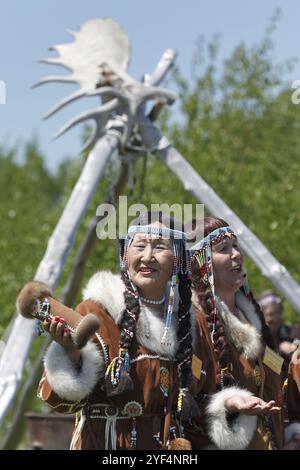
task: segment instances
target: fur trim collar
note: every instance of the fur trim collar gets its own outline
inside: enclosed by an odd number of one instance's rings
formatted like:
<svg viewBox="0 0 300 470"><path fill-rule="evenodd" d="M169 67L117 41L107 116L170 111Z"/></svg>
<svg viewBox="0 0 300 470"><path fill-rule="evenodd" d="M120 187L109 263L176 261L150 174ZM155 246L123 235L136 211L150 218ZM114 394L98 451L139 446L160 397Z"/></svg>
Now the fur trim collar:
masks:
<svg viewBox="0 0 300 470"><path fill-rule="evenodd" d="M262 327L261 322L256 312L254 307L248 300L242 292L238 291L236 295L236 302L239 309L244 315L245 318L249 323L244 322L231 313L226 304L217 297L217 306L219 315L224 327L226 335L240 353L244 355L249 360L254 360L258 358L262 350L261 333ZM200 304L195 290L193 290L192 301L194 306L198 309L202 311L202 308Z"/></svg>
<svg viewBox="0 0 300 470"><path fill-rule="evenodd" d="M89 299L101 304L114 320L117 325L121 318L122 313L125 307L123 294L125 290L125 286L121 279L120 275L114 274L109 271L99 271L91 277L85 289L83 289L83 300L87 300Z"/></svg>
<svg viewBox="0 0 300 470"><path fill-rule="evenodd" d="M254 360L258 358L262 351L261 334L255 325L258 325L257 321L253 320L257 315L252 304L250 304L246 298L238 297L238 306L245 315L248 322L245 323L231 313L227 305L216 296L217 307L220 318L224 326L225 333L229 340L244 357L249 360Z"/></svg>
<svg viewBox="0 0 300 470"><path fill-rule="evenodd" d="M141 345L153 352L169 359L174 359L178 348L177 331L178 320L177 315L173 315L170 331L170 345L162 345L160 341L163 335L165 324L165 319L158 316L156 310L144 305L141 308L137 328L136 338ZM118 325L123 311L125 309L124 294L125 287L120 275L114 274L109 271L100 271L92 276L83 292L83 300L92 300L102 305ZM174 312L178 310L179 296L178 289L175 293ZM192 313L192 330L197 326L196 325L194 315ZM193 339L196 336L192 332ZM167 291L166 297L169 295Z"/></svg>

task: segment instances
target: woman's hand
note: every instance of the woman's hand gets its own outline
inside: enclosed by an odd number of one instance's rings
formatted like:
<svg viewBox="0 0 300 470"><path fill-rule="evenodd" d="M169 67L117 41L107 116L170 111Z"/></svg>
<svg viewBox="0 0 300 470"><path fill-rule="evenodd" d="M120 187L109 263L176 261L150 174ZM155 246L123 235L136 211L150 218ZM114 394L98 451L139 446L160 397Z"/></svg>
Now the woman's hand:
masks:
<svg viewBox="0 0 300 470"><path fill-rule="evenodd" d="M47 319L43 322L44 328L50 335L52 339L58 343L65 349L69 356L72 361L79 368L81 354L74 344L70 335L70 331L66 325L65 320L56 315L53 320Z"/></svg>
<svg viewBox="0 0 300 470"><path fill-rule="evenodd" d="M242 413L250 415L254 415L269 414L277 412L282 408L276 406L275 401L271 401L267 402L257 397L253 396L245 397L236 395L232 397L225 400L225 406L226 410L230 413Z"/></svg>

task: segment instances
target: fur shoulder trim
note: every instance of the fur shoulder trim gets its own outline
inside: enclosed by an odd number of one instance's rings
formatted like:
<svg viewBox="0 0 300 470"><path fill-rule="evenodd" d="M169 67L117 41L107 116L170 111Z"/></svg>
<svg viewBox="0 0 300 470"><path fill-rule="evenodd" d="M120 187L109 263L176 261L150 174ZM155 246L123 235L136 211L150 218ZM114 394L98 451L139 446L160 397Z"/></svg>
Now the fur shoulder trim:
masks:
<svg viewBox="0 0 300 470"><path fill-rule="evenodd" d="M261 336L256 327L249 323L244 323L231 313L227 305L217 297L216 300L218 312L221 320L224 326L225 333L228 338L242 355L249 360L254 360L260 355L262 348Z"/></svg>
<svg viewBox="0 0 300 470"><path fill-rule="evenodd" d="M120 276L109 271L99 271L92 276L83 292L83 300L92 300L104 307L106 310L114 320L117 325L121 318L122 313L125 308L124 296L125 286Z"/></svg>
<svg viewBox="0 0 300 470"><path fill-rule="evenodd" d="M226 400L236 395L244 397L248 397L253 395L250 391L236 387L228 387L217 393L212 396L206 410L208 421L208 433L211 440L219 449L226 450L243 450L248 447L254 435L257 425L257 416L252 416L241 413L229 424L227 420L227 415L225 405Z"/></svg>
<svg viewBox="0 0 300 470"><path fill-rule="evenodd" d="M76 402L84 399L91 393L100 377L104 375L105 371L105 367L103 355L97 348L93 342L89 341L85 347L81 349L82 366L79 372L75 367L62 346L53 341L48 349L44 359L44 365L47 379L52 389L57 395L63 399Z"/></svg>
<svg viewBox="0 0 300 470"><path fill-rule="evenodd" d="M169 344L161 345L161 339L163 335L165 326L165 319L158 316L154 309L148 306L143 305L140 310L140 314L137 325L136 337L138 342L144 347L162 357L165 357L171 360L175 358L178 346L177 335L178 318L176 314L173 315L172 322L169 333L170 337ZM83 292L83 300L92 300L104 307L118 325L125 307L124 294L125 286L120 275L114 274L109 271L99 271L92 276ZM196 325L194 312L191 311L192 336L195 337L195 331ZM174 313L178 311L179 297L178 289L176 289L174 303ZM166 297L168 297L169 284L166 290Z"/></svg>

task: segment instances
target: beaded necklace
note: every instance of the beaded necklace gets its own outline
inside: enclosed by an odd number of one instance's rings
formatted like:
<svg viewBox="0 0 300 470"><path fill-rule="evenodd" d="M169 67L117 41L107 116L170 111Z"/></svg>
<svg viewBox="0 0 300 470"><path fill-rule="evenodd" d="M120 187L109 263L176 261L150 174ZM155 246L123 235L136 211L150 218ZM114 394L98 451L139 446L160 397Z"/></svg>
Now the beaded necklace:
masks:
<svg viewBox="0 0 300 470"><path fill-rule="evenodd" d="M139 297L141 302L145 304L158 305L162 305L165 301L165 295L163 295L161 299L157 300L153 300L153 299L146 298L142 296Z"/></svg>

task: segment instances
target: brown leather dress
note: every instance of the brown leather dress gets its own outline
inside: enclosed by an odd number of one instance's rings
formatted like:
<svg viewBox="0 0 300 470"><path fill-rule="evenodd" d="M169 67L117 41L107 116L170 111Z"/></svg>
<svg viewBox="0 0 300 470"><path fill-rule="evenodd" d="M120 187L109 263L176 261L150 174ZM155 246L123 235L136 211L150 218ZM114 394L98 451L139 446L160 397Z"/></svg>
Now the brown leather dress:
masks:
<svg viewBox="0 0 300 470"><path fill-rule="evenodd" d="M134 424L137 430L137 438L136 449L164 449L169 439L175 436L179 437L179 428L174 415L177 406L178 390L178 380L177 367L175 361L162 358L155 352L145 348L134 339L130 348L131 365L130 374L134 384L134 390L112 397L108 397L105 392L104 379L100 380L92 391L83 401L75 403L64 400L53 391L44 372L38 390L38 396L58 412L67 413L77 412L82 413L78 426L73 448L77 450L82 449L111 449L114 432L117 449L131 449L131 434ZM204 320L202 316L197 313L196 320L196 326L193 330L193 376L190 390L202 409L205 405L205 396L215 392L215 375L214 364L210 346L207 341L207 337L203 328ZM100 327L97 336L93 340L101 348L99 338L104 346L109 362L118 355L118 350L120 330L107 311L94 301L86 300L75 309L82 315L92 312L100 318ZM191 441L193 448L199 449L208 444L208 439L205 431L204 412L197 421L197 426L190 425L185 437ZM133 424L133 418L127 415L124 409L129 402L137 402L142 408L142 415L135 418ZM164 414L165 397L162 382L162 377L167 375L169 384L168 389L167 410ZM170 428L174 430L170 437Z"/></svg>

